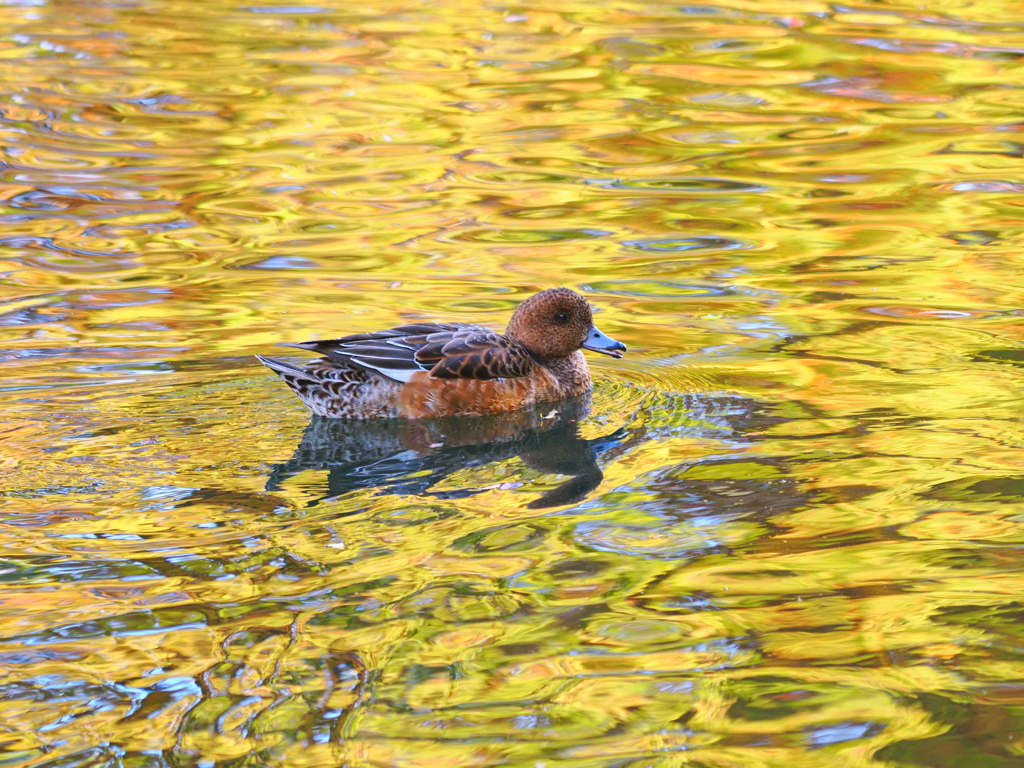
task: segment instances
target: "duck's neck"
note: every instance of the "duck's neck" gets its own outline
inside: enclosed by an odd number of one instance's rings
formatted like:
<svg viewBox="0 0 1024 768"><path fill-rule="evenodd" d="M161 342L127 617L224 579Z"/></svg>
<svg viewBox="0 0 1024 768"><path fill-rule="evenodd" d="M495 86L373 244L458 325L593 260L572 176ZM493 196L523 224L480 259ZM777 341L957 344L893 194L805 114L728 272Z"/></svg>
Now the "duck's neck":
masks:
<svg viewBox="0 0 1024 768"><path fill-rule="evenodd" d="M552 358L539 361L542 366L555 378L559 385L560 397L570 397L584 393L591 388L591 377L583 351L578 350L565 357Z"/></svg>

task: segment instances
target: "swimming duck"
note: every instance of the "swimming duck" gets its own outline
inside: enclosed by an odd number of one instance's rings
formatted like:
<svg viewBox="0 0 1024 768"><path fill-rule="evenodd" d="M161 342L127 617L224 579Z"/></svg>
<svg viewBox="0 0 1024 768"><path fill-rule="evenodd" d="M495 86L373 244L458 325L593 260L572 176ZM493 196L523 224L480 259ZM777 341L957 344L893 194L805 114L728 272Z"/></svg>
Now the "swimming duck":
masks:
<svg viewBox="0 0 1024 768"><path fill-rule="evenodd" d="M324 356L303 366L257 355L258 360L278 375L314 413L325 417L360 419L397 417L416 418L488 415L575 396L590 390L591 378L582 348L620 358L627 347L594 327L591 308L585 297L567 288L554 288L535 294L517 307L504 335L479 325L463 323L416 323L376 332L351 335L339 339L285 344Z"/></svg>

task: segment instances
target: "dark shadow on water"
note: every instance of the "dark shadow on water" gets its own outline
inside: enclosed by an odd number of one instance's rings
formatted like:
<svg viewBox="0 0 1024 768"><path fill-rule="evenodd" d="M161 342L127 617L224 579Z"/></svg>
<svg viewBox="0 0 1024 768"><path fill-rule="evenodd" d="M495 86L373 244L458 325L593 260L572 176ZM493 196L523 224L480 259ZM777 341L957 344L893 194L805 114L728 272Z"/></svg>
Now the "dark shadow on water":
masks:
<svg viewBox="0 0 1024 768"><path fill-rule="evenodd" d="M312 417L291 460L273 467L266 485L267 491L278 491L289 478L308 470L327 470L326 484L317 502L356 490L377 488L385 492L429 496L441 499L464 498L478 494L494 486L437 491L432 488L456 471L520 457L527 466L539 472L568 476L568 480L528 504L529 508L543 508L581 502L604 478L596 460L600 454L624 441L627 433L622 428L595 439L583 439L579 433L579 423L590 411L589 395L491 417L408 420L393 419L358 421Z"/></svg>

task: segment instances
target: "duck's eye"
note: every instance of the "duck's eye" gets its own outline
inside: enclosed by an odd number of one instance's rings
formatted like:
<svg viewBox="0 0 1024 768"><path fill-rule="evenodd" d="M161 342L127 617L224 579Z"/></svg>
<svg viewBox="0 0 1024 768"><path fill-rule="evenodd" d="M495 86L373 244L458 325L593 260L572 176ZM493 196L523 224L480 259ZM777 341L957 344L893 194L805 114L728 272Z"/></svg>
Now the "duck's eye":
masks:
<svg viewBox="0 0 1024 768"><path fill-rule="evenodd" d="M563 312L560 312L555 315L555 319L558 323L563 324L568 322L569 318L567 314Z"/></svg>

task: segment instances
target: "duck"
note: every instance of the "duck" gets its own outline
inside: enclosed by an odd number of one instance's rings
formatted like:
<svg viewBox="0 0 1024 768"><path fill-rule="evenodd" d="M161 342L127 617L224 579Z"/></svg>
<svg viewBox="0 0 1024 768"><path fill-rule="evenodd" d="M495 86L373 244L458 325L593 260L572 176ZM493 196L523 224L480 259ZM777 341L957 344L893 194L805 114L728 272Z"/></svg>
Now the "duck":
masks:
<svg viewBox="0 0 1024 768"><path fill-rule="evenodd" d="M311 411L321 417L354 419L403 418L413 419L491 415L578 396L592 389L591 375L582 349L621 358L627 347L596 329L589 301L574 290L565 287L542 290L517 306L504 334L478 324L420 322L374 332L356 334L334 339L281 344L322 355L319 359L302 365L259 355L257 359L283 380Z"/></svg>

